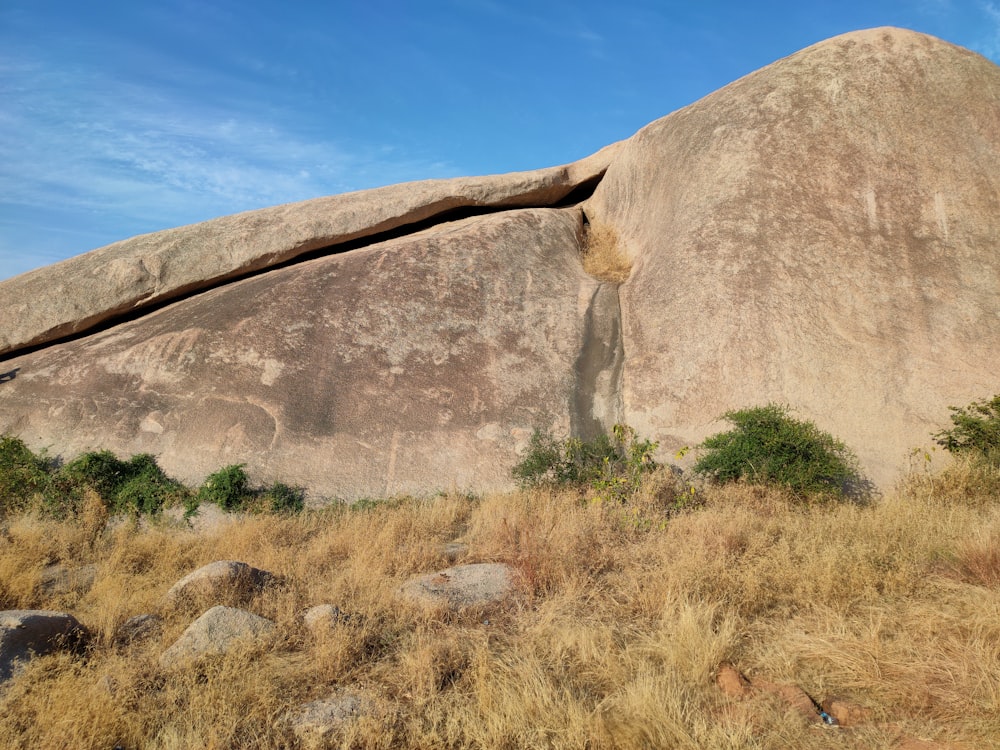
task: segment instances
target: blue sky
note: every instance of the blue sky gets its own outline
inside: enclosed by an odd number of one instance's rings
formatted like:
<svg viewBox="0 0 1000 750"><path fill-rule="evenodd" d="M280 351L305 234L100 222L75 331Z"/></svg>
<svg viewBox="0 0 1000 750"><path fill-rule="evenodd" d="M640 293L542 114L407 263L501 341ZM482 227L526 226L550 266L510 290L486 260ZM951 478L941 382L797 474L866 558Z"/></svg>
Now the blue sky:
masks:
<svg viewBox="0 0 1000 750"><path fill-rule="evenodd" d="M838 33L891 24L930 33L1000 61L1000 0L925 0L680 2L560 0L459 0L310 2L249 0L104 1L4 0L0 5L0 280L130 236L260 207L409 180L495 173L549 166L576 160L770 62Z"/></svg>

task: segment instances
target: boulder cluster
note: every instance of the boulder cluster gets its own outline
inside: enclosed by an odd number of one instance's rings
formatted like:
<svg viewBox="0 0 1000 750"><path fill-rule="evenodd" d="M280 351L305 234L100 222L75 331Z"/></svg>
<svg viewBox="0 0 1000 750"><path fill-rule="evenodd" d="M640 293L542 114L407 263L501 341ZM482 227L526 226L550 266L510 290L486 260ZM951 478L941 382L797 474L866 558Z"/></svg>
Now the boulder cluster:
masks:
<svg viewBox="0 0 1000 750"><path fill-rule="evenodd" d="M176 582L163 596L159 613L140 613L121 622L113 636L114 645L123 647L160 637L165 616L194 617L183 633L159 654L159 667L166 673L195 668L205 659L223 656L239 649L262 653L283 637L279 624L252 611L254 601L269 588L283 585L280 577L240 561L220 560L200 567ZM31 659L56 652L71 652L83 655L94 643L94 635L70 613L39 610L0 611L0 692L7 681L16 679L18 669ZM514 591L514 573L508 565L497 563L478 563L457 566L412 578L398 590L401 603L452 613L502 601ZM378 701L361 690L340 687L327 696L298 707L283 717L294 733L304 740L321 740L349 720L379 710ZM356 621L357 615L345 612L335 605L321 602L300 613L302 621L314 638L321 638L333 628ZM75 571L63 572L63 578L77 580Z"/></svg>

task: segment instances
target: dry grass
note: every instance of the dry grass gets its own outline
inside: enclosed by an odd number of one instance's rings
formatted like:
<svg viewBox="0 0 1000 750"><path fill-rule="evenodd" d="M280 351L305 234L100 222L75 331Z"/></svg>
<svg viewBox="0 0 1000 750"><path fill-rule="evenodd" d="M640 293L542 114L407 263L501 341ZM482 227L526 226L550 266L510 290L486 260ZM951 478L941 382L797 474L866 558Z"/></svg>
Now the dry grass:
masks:
<svg viewBox="0 0 1000 750"><path fill-rule="evenodd" d="M587 224L585 232L582 256L582 261L585 271L599 280L620 284L628 278L631 272L632 265L620 243L617 233L611 226L598 223Z"/></svg>
<svg viewBox="0 0 1000 750"><path fill-rule="evenodd" d="M902 732L970 748L1000 747L1000 498L992 484L958 473L915 478L890 497L870 506L797 507L784 496L758 488L736 487L708 493L705 506L663 521L648 501L636 508L584 502L568 493L534 492L472 500L449 496L362 511L327 510L294 518L252 517L204 534L127 525L95 533L94 525L52 522L26 516L6 520L0 546L0 595L3 607L69 609L98 635L86 658L57 655L35 659L0 696L0 746L14 748L106 747L147 748L300 747L280 718L292 708L344 688L362 690L379 709L328 740L329 747L512 748L891 748ZM255 600L250 608L277 621L282 636L266 651L234 654L185 672L163 671L156 658L189 623L192 615L160 611L160 597L174 581L202 563L236 558L283 576L286 584ZM393 593L408 576L447 566L440 546L459 537L470 546L467 561L506 560L521 571L519 593L502 607L456 615L435 614L403 606ZM816 699L836 694L872 709L872 724L853 730L818 730L765 694L739 702L721 695L712 679L721 662L733 662L751 678L798 684ZM41 567L54 561L70 567L96 562L98 577L88 591L46 595L39 584ZM154 611L166 617L162 636L135 646L114 645L111 635L124 618ZM327 601L353 616L320 638L305 631L301 611Z"/></svg>

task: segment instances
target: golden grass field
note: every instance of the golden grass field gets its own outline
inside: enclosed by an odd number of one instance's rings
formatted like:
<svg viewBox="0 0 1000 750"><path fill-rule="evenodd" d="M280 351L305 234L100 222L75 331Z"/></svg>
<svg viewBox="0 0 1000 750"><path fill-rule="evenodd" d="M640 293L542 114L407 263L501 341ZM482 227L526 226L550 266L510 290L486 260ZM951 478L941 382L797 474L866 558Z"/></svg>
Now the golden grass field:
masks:
<svg viewBox="0 0 1000 750"><path fill-rule="evenodd" d="M98 505L69 522L14 515L0 524L0 609L34 608L70 611L96 635L87 654L38 657L0 694L0 748L299 748L282 717L291 709L345 687L362 690L378 708L328 739L329 747L490 748L898 748L904 735L963 749L1000 747L1000 474L960 463L935 475L918 472L873 504L800 507L778 491L742 486L704 490L704 505L665 517L656 477L641 495L623 506L591 501L570 492L526 492L475 499L453 496L391 502L363 510L329 508L291 517L253 515L199 534L155 523L108 526ZM171 584L200 565L219 559L238 559L284 576L285 584L258 597L249 608L278 622L281 635L256 651L247 650L182 671L161 670L157 659L193 619L192 613L164 611L159 601ZM505 561L519 570L517 594L502 606L453 614L416 609L396 599L395 591L408 576L447 567L440 546L457 538L469 544L465 562ZM722 694L713 678L722 663L732 663L751 679L797 684L816 700L836 694L872 710L869 722L854 729L828 728L811 723L765 692L740 701ZM97 563L97 578L88 592L46 596L39 584L42 567ZM133 646L114 645L111 635L124 619L148 611L165 616L163 635ZM319 638L306 631L300 614L318 603L334 603L353 617Z"/></svg>

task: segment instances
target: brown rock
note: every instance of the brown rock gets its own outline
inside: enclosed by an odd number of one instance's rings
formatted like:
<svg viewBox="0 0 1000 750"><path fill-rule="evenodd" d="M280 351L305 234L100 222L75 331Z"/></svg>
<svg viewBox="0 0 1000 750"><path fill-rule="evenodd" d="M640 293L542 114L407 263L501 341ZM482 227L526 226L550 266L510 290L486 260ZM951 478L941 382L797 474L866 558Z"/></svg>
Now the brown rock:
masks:
<svg viewBox="0 0 1000 750"><path fill-rule="evenodd" d="M776 401L789 404L856 450L872 480L884 487L896 479L909 450L947 422L947 406L994 394L1000 365L1000 213L1000 68L979 55L918 33L885 27L836 37L774 63L644 128L625 143L585 208L590 220L614 227L633 262L632 277L620 287L626 357L622 396L626 421L670 454L730 425L709 421L728 410Z"/></svg>
<svg viewBox="0 0 1000 750"><path fill-rule="evenodd" d="M0 356L89 329L107 320L294 259L312 251L378 235L465 208L501 208L554 205L602 175L617 148L616 144L580 161L564 166L495 176L422 181L327 197L238 214L184 227L134 237L0 283L0 297L6 301L0 311Z"/></svg>
<svg viewBox="0 0 1000 750"><path fill-rule="evenodd" d="M751 692L751 686L746 677L730 664L724 664L719 667L716 677L716 683L718 687L723 693L729 697L742 699L748 696Z"/></svg>
<svg viewBox="0 0 1000 750"><path fill-rule="evenodd" d="M872 716L872 710L854 702L838 697L831 697L821 703L823 710L837 721L840 726L848 728L871 722Z"/></svg>

